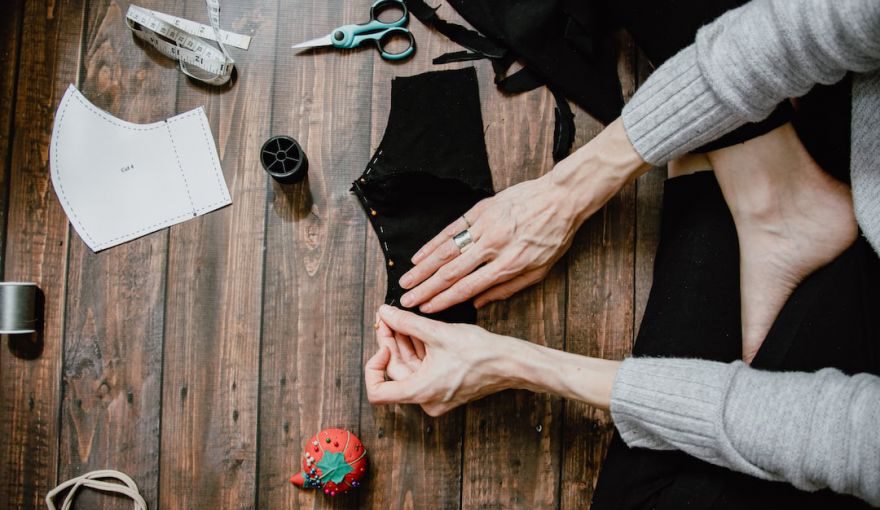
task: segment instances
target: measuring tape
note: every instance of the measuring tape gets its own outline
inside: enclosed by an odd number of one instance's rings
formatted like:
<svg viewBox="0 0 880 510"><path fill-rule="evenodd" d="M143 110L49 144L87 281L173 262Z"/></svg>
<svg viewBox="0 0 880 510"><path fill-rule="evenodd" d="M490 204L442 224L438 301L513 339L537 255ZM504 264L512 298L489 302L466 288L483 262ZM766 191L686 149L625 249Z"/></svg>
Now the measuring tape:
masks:
<svg viewBox="0 0 880 510"><path fill-rule="evenodd" d="M227 51L225 45L247 50L252 39L248 36L220 30L219 25L220 0L206 0L210 22L210 26L132 5L131 4L126 14L126 23L136 36L149 44L166 56L179 62L181 71L188 76L211 85L221 85L228 82L234 68L234 61ZM197 75L190 70L194 67L201 70L207 75ZM219 44L219 50L207 42L214 41Z"/></svg>

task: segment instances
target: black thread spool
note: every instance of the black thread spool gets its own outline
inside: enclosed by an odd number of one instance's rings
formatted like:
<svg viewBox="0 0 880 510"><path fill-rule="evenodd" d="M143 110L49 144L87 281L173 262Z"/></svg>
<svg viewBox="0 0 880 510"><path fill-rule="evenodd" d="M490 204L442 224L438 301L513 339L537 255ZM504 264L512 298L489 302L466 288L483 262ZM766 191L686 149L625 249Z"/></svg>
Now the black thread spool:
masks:
<svg viewBox="0 0 880 510"><path fill-rule="evenodd" d="M0 334L7 335L16 335L36 333L40 322L38 315L38 288L35 283L25 282L0 282Z"/></svg>
<svg viewBox="0 0 880 510"><path fill-rule="evenodd" d="M288 136L273 136L264 143L261 149L260 159L263 167L277 182L284 184L289 184L298 182L304 179L308 170L308 160L303 150L296 140Z"/></svg>

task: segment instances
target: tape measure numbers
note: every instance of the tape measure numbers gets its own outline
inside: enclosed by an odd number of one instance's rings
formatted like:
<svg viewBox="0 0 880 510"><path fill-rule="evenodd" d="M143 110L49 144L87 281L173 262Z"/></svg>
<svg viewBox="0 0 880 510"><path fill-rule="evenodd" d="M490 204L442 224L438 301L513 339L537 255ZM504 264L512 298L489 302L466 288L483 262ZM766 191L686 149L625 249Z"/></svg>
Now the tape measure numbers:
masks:
<svg viewBox="0 0 880 510"><path fill-rule="evenodd" d="M234 66L234 61L227 51L225 45L247 50L252 39L248 36L220 30L219 25L219 14L220 6L218 0L206 0L211 26L205 25L131 4L126 14L126 23L136 36L149 44L166 56L179 62L181 71L188 76L211 85L221 85L227 83L231 77ZM195 74L190 66L202 70L207 76ZM214 41L219 45L219 49L207 42Z"/></svg>

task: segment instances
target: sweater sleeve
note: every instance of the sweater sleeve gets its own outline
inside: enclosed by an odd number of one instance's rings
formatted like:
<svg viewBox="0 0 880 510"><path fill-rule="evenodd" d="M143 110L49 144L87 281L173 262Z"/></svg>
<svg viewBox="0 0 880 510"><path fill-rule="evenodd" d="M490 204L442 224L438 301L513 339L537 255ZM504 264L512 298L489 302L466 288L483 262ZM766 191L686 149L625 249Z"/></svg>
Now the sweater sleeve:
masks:
<svg viewBox="0 0 880 510"><path fill-rule="evenodd" d="M848 376L834 369L824 369L815 373L759 371L739 362L729 364L691 359L629 358L621 366L612 390L611 414L623 439L629 446L656 449L678 449L708 462L765 479L789 482L801 489L811 491L825 488L859 497L874 505L880 504L880 378L866 374Z"/></svg>
<svg viewBox="0 0 880 510"><path fill-rule="evenodd" d="M645 161L658 165L707 143L748 122L755 122L766 118L780 101L805 94L817 83L829 84L840 80L847 71L866 72L880 67L880 0L753 0L747 4L728 12L698 32L695 43L671 58L654 72L623 110L623 121L631 142Z"/></svg>

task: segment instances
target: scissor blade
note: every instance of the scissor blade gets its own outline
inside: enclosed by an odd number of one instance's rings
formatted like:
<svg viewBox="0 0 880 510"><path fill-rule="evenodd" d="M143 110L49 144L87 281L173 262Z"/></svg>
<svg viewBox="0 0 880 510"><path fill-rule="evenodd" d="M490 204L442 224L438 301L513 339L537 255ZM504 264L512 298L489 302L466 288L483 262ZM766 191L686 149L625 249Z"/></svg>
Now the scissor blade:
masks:
<svg viewBox="0 0 880 510"><path fill-rule="evenodd" d="M328 35L318 38L303 42L292 46L293 49L326 46L332 46L331 34Z"/></svg>

